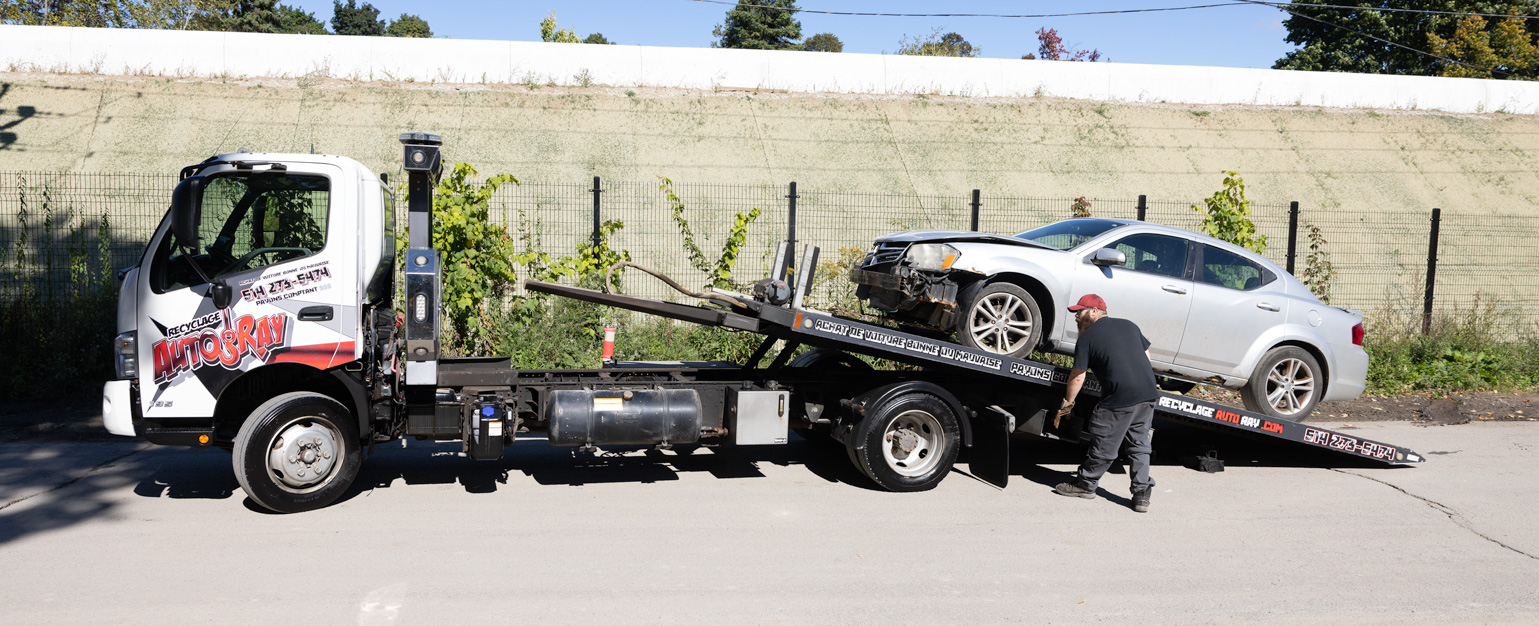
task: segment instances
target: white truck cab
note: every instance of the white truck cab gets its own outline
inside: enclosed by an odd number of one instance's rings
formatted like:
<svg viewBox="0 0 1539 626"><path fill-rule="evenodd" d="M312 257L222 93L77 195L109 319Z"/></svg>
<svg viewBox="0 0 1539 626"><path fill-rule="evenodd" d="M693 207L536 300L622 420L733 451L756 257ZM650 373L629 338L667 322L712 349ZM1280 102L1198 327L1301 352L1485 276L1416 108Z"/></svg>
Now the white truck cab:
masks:
<svg viewBox="0 0 1539 626"><path fill-rule="evenodd" d="M378 306L390 313L395 242L392 196L383 179L352 158L326 155L241 152L217 156L184 169L171 208L151 239L139 264L125 272L119 300L116 379L105 384L103 410L105 425L114 434L143 436L154 443L229 446L235 433L216 431L215 417L222 412L243 415L255 408L241 403L261 398L260 387L308 388L332 396L356 409L362 389L349 390L348 376L330 375L332 371L359 370L366 351L366 312ZM196 250L177 239L195 231Z"/></svg>

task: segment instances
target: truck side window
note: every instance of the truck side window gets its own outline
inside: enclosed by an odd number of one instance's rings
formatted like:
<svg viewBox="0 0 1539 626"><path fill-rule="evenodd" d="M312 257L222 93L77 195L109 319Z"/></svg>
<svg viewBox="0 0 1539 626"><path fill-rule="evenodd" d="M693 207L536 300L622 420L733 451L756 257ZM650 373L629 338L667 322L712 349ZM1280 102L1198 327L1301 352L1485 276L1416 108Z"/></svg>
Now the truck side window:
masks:
<svg viewBox="0 0 1539 626"><path fill-rule="evenodd" d="M1182 277L1185 270L1188 245L1188 241L1177 237L1146 233L1128 236L1108 246L1123 252L1127 260L1124 267L1131 270L1175 278Z"/></svg>
<svg viewBox="0 0 1539 626"><path fill-rule="evenodd" d="M217 277L250 270L315 254L324 248L329 211L329 179L322 176L240 172L211 176L204 192L199 233L201 250L191 254L176 242L169 232L156 255L151 273L154 290L161 293L202 282L191 264L196 264L207 276Z"/></svg>

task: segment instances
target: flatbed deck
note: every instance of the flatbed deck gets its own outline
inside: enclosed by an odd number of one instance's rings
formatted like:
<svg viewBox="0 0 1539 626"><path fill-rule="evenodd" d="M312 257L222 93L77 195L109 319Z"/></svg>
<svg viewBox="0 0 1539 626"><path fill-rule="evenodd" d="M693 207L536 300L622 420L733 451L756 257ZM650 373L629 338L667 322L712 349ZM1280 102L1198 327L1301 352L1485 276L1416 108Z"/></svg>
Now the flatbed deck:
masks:
<svg viewBox="0 0 1539 626"><path fill-rule="evenodd" d="M1066 387L1070 369L1046 363L1014 358L886 328L790 304L775 306L739 296L739 305L731 308L696 306L530 280L525 288L534 291L698 324L736 329L765 335L768 339L755 358L761 358L774 340L845 351L943 371L953 375L962 373L1006 383L1031 385L1042 392L1061 391ZM1309 424L1277 419L1188 396L1161 391L1155 417L1224 433L1248 435L1389 465L1406 465L1424 462L1425 457L1409 449L1338 432ZM1008 430L1058 438L1046 425L1047 411L1040 410L1029 416L1012 417ZM1099 387L1092 375L1088 377L1082 392L1099 396Z"/></svg>

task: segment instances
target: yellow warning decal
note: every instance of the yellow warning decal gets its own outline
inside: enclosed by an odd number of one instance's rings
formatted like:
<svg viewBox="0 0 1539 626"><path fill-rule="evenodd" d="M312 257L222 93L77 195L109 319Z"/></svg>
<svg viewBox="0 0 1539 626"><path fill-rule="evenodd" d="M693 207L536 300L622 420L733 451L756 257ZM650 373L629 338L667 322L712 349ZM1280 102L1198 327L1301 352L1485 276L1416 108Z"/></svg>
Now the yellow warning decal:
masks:
<svg viewBox="0 0 1539 626"><path fill-rule="evenodd" d="M614 410L623 408L624 399L620 398L594 398L593 403L593 408L595 411L602 410Z"/></svg>

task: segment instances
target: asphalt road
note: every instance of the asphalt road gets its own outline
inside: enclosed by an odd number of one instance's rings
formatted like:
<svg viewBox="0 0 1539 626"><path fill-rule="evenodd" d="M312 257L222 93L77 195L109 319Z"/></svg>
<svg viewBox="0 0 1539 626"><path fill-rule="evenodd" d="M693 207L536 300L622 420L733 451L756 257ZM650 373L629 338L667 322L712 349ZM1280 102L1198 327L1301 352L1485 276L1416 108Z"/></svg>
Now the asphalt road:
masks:
<svg viewBox="0 0 1539 626"><path fill-rule="evenodd" d="M285 516L258 512L239 489L227 453L120 443L13 443L0 445L0 609L5 624L165 623L170 624L553 624L1137 623L1141 624L1326 623L1539 623L1539 532L1532 518L1539 500L1539 421L1428 427L1393 421L1358 424L1352 433L1422 451L1431 460L1415 468L1333 467L1330 458L1290 462L1287 452L1227 448L1228 471L1211 475L1172 465L1157 465L1153 511L1140 515L1127 508L1126 475L1108 475L1097 500L1069 499L1049 491L1076 463L1074 448L1018 439L1011 486L1000 491L958 470L930 493L898 494L875 491L838 452L807 444L701 452L688 456L640 451L600 459L532 441L517 443L500 464L479 464L459 457L453 445L384 446L367 462L353 495L319 512Z"/></svg>

